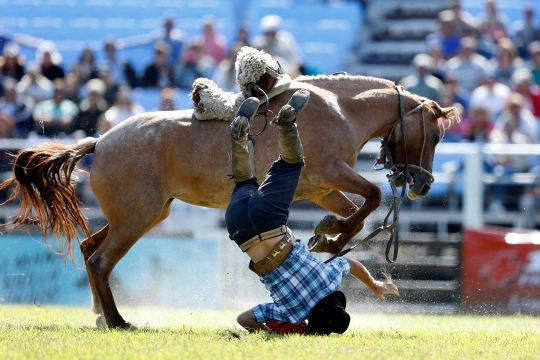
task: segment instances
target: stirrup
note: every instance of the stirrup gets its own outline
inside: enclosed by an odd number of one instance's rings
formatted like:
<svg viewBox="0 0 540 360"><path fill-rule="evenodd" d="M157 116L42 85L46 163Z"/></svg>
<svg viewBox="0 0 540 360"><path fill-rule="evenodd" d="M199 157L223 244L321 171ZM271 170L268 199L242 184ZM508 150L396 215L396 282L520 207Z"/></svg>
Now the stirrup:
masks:
<svg viewBox="0 0 540 360"><path fill-rule="evenodd" d="M304 110L307 105L309 101L310 95L309 91L304 89L300 89L294 93L288 103L282 107L273 122L280 126L285 126L289 124L294 122L299 114Z"/></svg>

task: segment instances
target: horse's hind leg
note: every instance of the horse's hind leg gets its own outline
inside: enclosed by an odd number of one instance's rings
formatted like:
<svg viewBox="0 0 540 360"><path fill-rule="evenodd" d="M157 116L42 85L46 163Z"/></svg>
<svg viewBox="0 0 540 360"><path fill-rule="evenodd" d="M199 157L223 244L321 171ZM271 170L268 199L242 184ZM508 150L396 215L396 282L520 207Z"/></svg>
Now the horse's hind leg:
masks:
<svg viewBox="0 0 540 360"><path fill-rule="evenodd" d="M86 266L88 260L101 244L105 238L109 230L109 225L107 224L106 226L94 234L92 236L92 243L86 238L80 245L81 253L82 253L85 265ZM89 276L89 283L92 295L92 309L95 314L99 316L102 315L102 311L99 299L96 292L95 287ZM99 317L98 320L99 323Z"/></svg>
<svg viewBox="0 0 540 360"><path fill-rule="evenodd" d="M126 322L119 313L115 303L113 295L109 285L109 275L118 262L144 233L168 216L172 199L162 205L146 206L136 213L132 213L130 218L125 217L123 222L109 222L110 229L101 244L87 260L87 268L90 281L94 286L93 290L95 295L99 301L107 326L114 328L129 328L133 327L130 323Z"/></svg>

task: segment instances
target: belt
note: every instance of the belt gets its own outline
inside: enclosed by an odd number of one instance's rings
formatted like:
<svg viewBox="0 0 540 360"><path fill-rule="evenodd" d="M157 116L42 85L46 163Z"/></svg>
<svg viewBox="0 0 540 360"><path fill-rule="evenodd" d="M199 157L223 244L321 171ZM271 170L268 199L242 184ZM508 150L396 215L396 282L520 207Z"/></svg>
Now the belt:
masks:
<svg viewBox="0 0 540 360"><path fill-rule="evenodd" d="M240 245L240 249L244 252L245 252L258 242L263 241L270 238L276 237L287 233L288 227L285 225L280 226L280 227L254 236L245 242Z"/></svg>
<svg viewBox="0 0 540 360"><path fill-rule="evenodd" d="M274 247L267 257L263 259L256 263L250 263L250 269L258 275L263 276L269 273L275 269L285 260L292 250L295 241L295 239L290 229L283 237Z"/></svg>

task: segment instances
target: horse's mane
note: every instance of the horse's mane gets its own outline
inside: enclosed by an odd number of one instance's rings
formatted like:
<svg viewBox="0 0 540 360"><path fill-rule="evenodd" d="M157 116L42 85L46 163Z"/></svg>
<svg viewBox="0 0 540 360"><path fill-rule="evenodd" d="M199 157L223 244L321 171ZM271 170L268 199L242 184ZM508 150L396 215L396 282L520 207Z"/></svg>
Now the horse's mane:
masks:
<svg viewBox="0 0 540 360"><path fill-rule="evenodd" d="M368 90L377 89L391 88L395 86L395 83L389 80L369 76L353 75L319 75L315 76L299 76L293 80L314 85L330 91L335 88L341 91L349 91L356 95L357 94Z"/></svg>

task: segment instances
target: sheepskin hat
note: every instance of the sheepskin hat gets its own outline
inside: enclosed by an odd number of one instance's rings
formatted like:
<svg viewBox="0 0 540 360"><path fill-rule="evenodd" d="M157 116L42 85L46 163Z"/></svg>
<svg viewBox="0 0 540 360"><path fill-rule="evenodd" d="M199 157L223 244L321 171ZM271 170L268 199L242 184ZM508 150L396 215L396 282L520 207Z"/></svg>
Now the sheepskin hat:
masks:
<svg viewBox="0 0 540 360"><path fill-rule="evenodd" d="M274 72L279 73L279 63L268 54L264 52L248 46L245 46L240 49L235 63L236 79L239 85L243 95L247 98L251 95L248 84L252 83L256 83L267 70L267 67L273 70Z"/></svg>

